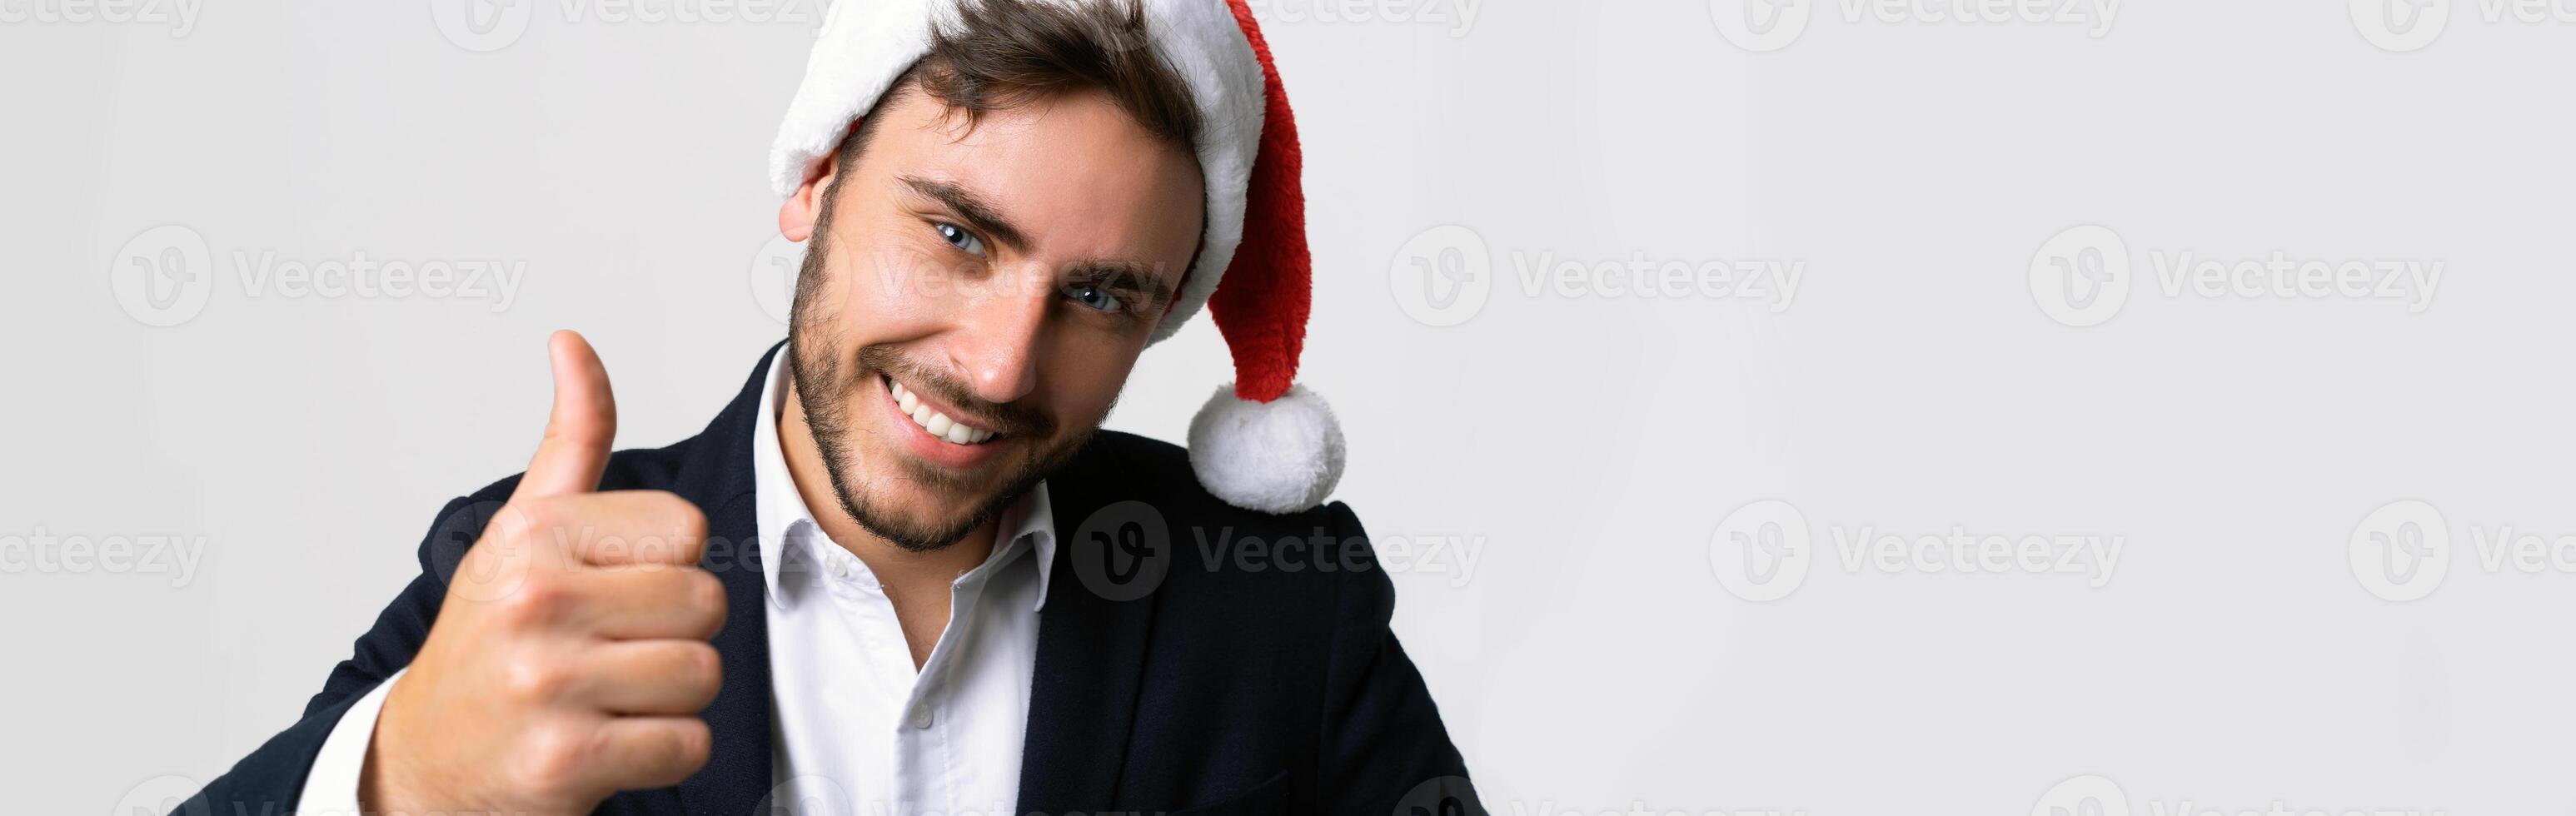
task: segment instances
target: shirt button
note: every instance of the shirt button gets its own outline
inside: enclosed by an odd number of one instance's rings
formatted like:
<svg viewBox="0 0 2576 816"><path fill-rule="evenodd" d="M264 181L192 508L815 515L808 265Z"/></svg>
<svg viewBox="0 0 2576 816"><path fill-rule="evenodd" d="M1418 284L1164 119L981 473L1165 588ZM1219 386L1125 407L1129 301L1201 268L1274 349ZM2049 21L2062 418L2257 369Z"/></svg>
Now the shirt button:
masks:
<svg viewBox="0 0 2576 816"><path fill-rule="evenodd" d="M927 701L915 704L911 713L910 724L917 729L928 729L933 723L933 714Z"/></svg>

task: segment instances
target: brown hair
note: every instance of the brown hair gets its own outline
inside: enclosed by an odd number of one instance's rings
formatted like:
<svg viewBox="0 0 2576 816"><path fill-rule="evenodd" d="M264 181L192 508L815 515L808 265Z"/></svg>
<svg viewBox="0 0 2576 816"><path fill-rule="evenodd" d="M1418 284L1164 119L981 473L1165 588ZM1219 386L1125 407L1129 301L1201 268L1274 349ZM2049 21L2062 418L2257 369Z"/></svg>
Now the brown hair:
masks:
<svg viewBox="0 0 2576 816"><path fill-rule="evenodd" d="M987 111L1013 108L1065 92L1101 89L1146 132L1158 140L1192 155L1201 114L1180 75L1148 45L1144 12L1137 0L1083 0L1071 4L1038 0L962 0L955 19L934 27L929 52L897 78L874 106L879 110L909 91L924 91L973 124ZM841 174L846 175L872 134L877 117L873 108L841 146L836 159Z"/></svg>

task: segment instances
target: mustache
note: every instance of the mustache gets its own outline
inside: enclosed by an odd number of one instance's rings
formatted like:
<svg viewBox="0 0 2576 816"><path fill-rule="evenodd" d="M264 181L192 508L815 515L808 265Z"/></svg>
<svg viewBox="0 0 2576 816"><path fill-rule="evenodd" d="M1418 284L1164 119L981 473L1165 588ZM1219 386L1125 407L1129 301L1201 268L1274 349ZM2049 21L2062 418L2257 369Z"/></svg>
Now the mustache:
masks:
<svg viewBox="0 0 2576 816"><path fill-rule="evenodd" d="M902 382L906 388L929 395L965 413L966 418L1002 434L1038 439L1052 438L1057 428L1052 414L1026 402L992 403L975 396L969 387L939 369L917 364L890 345L863 346L857 353L857 361L862 368Z"/></svg>

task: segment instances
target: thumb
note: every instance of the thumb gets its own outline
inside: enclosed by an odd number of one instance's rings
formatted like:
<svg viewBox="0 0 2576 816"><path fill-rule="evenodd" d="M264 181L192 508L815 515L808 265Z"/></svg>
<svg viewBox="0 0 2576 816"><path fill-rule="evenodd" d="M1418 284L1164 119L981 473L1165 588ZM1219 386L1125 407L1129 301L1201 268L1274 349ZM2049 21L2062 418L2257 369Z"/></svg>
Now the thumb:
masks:
<svg viewBox="0 0 2576 816"><path fill-rule="evenodd" d="M592 347L576 332L562 329L550 337L549 348L554 384L553 406L543 439L513 494L512 500L593 491L597 488L608 459L616 427L615 403L607 374Z"/></svg>

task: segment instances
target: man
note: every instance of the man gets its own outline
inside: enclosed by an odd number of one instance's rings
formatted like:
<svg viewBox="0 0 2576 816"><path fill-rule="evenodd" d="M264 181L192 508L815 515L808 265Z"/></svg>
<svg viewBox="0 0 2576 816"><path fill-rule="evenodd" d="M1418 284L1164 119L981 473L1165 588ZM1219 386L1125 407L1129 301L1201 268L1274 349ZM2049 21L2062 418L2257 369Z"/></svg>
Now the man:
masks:
<svg viewBox="0 0 2576 816"><path fill-rule="evenodd" d="M848 0L834 5L774 153L785 237L809 242L788 335L703 433L665 448L610 453L616 410L602 362L577 334L550 340L556 401L528 471L448 504L420 551L423 571L382 614L297 722L212 783L181 812L614 813L1464 813L1476 803L1419 675L1387 629L1393 594L1349 508L1318 505L1340 472L1341 437L1318 398L1291 384L1305 317L1306 275L1293 124L1266 50L1241 1ZM1207 301L1237 356L1238 381L1204 409L1183 449L1099 428L1141 350L1174 330ZM1176 557L1199 542L1282 542L1273 561Z"/></svg>

